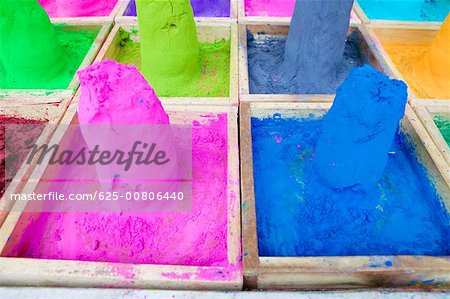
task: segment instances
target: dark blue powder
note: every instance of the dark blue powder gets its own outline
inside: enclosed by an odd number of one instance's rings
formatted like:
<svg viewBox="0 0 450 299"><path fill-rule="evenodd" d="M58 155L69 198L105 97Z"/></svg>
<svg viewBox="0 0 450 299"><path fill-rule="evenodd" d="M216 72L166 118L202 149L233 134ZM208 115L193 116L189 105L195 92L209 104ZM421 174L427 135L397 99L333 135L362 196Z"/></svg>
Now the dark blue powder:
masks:
<svg viewBox="0 0 450 299"><path fill-rule="evenodd" d="M306 119L284 118L277 114L272 117L263 119L252 118L253 155L259 252L261 256L310 256L395 255L407 254L412 255L450 255L450 218L423 167L417 160L413 149L406 136L401 133L396 133L385 171L376 188L371 193L350 191L332 191L319 183L313 165L316 144L321 132L322 120L313 118Z"/></svg>
<svg viewBox="0 0 450 299"><path fill-rule="evenodd" d="M281 80L281 76L282 72L281 68L285 54L286 36L281 35L274 37L254 37L251 32L247 32L247 42L249 77L249 88L251 94L297 94L312 93L297 85L297 79L294 78L288 82ZM341 65L338 67L335 79L329 86L313 93L334 94L337 88L344 80L352 68L361 66L368 60L361 51L362 38L355 30L346 39L344 53Z"/></svg>

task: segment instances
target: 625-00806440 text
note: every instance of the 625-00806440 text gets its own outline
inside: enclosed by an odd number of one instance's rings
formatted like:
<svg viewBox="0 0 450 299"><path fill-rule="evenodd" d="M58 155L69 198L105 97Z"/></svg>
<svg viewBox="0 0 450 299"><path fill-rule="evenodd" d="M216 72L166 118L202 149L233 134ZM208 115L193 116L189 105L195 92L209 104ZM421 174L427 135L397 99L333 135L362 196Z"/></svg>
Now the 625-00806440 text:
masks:
<svg viewBox="0 0 450 299"><path fill-rule="evenodd" d="M184 192L171 192L157 191L143 192L131 191L123 193L119 192L110 192L96 191L92 193L74 193L66 194L58 192L38 193L33 192L31 193L16 193L10 194L10 200L13 201L97 201L95 200L104 201L116 201L120 200L133 201L183 201L185 197Z"/></svg>

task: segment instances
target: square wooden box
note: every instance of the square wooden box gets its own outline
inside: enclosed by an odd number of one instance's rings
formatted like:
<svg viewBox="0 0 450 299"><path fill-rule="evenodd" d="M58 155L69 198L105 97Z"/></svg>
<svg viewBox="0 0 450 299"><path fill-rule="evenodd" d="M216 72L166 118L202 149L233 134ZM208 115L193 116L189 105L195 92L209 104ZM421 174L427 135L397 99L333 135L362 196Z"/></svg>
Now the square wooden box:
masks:
<svg viewBox="0 0 450 299"><path fill-rule="evenodd" d="M78 22L105 22L110 24L114 23L115 18L117 15L122 5L125 0L117 0L117 2L109 15L103 16L95 16L73 17L54 17L50 18L53 24L54 23L67 23L69 24L75 21Z"/></svg>
<svg viewBox="0 0 450 299"><path fill-rule="evenodd" d="M442 22L419 21L409 21L393 20L371 19L367 16L363 9L356 0L355 0L354 5L354 10L362 23L366 24L370 24L374 26L389 27L401 27L405 26L407 27L411 25L416 26L439 26Z"/></svg>
<svg viewBox="0 0 450 299"><path fill-rule="evenodd" d="M0 115L36 120L41 120L47 122L43 130L35 144L40 145L48 142L56 129L57 125L61 120L64 114L66 109L70 103L72 97L60 98L48 98L50 104L34 103L29 101L29 99L22 102L18 100L13 102L0 101ZM29 165L24 161L0 199L0 228L13 205L12 201L7 200L12 193L20 193L27 181L36 165L36 159L34 159Z"/></svg>
<svg viewBox="0 0 450 299"><path fill-rule="evenodd" d="M450 122L450 100L439 100L419 99L415 99L412 103L413 108L417 115L420 120L428 132L447 164L447 172L450 173L450 148L435 123L433 119L434 115L444 115Z"/></svg>
<svg viewBox="0 0 450 299"><path fill-rule="evenodd" d="M230 0L230 17L194 17L197 23L204 23L202 22L211 23L237 23L237 10L238 5L237 0ZM125 13L129 5L132 0L123 0L115 18L115 24L130 24L137 23L137 16L126 16Z"/></svg>
<svg viewBox="0 0 450 299"><path fill-rule="evenodd" d="M291 16L287 17L263 16L247 16L245 9L245 0L238 0L238 23L243 24L262 24L283 25L289 25L291 20ZM353 11L352 9L350 23L353 24L361 24L361 21L355 9L356 8L354 5ZM273 1L284 1L282 0L270 0Z"/></svg>
<svg viewBox="0 0 450 299"><path fill-rule="evenodd" d="M402 45L409 45L412 47L430 47L435 37L439 30L440 26L435 24L410 24L398 25L374 24L372 23L368 25L368 34L375 44L380 54L383 64L387 64L392 73L393 76L404 81L409 85L409 82L405 81L405 77L399 69L398 65L393 61L393 57L389 54L384 45L387 43L394 43ZM423 98L410 89L409 94L412 99Z"/></svg>
<svg viewBox="0 0 450 299"><path fill-rule="evenodd" d="M78 88L79 82L76 72L67 88L63 89L54 89L50 90L46 89L0 89L0 103L11 103L15 102L20 103L25 103L29 102L30 105L39 104L51 104L56 103L64 98L73 96ZM112 23L104 20L99 21L88 19L82 20L73 19L62 22L54 22L54 24L63 24L69 27L90 32L98 31L97 35L90 48L79 67L78 70L82 69L88 66L93 62L112 27Z"/></svg>
<svg viewBox="0 0 450 299"><path fill-rule="evenodd" d="M164 104L165 109L171 118L172 124L184 124L206 114L213 113L226 113L228 120L228 168L227 191L227 234L228 266L188 266L145 264L131 264L66 260L57 260L22 258L0 257L0 285L15 286L23 286L86 287L146 288L157 289L221 290L242 290L242 275L240 219L239 153L238 148L237 115L237 107L227 106L191 106L169 105ZM27 203L22 201L17 201L7 216L0 229L0 252L2 251L9 237L13 231ZM78 92L62 120L60 124L69 124L77 121ZM68 127L64 125L57 128L49 144L55 144L61 141ZM40 178L52 168L48 165L41 164L36 167L32 174L33 178ZM28 194L34 191L39 185L39 179L34 179L27 182L21 191ZM225 278L219 279L201 277L205 273L227 273ZM121 270L134 275L120 275ZM185 115L193 116L187 121ZM172 276L164 275L167 273L173 274Z"/></svg>
<svg viewBox="0 0 450 299"><path fill-rule="evenodd" d="M263 117L278 113L287 117L306 117L312 114L319 116L324 114L331 107L331 103L271 103L253 102L241 104L240 115L241 184L242 195L242 219L244 278L244 287L263 289L332 289L394 287L406 287L413 283L415 287L433 288L434 287L450 287L450 257L414 256L347 256L325 257L269 257L259 256L256 217L253 167L251 121L252 116ZM413 142L416 147L418 158L426 166L435 182L436 188L450 212L450 175L443 167L443 161L427 132L408 104L404 118L401 122L403 131L411 136ZM394 266L373 268L369 266L374 260L381 265L390 260ZM432 281L427 285L427 280ZM439 281L439 286L435 285Z"/></svg>
<svg viewBox="0 0 450 299"><path fill-rule="evenodd" d="M237 105L238 101L238 85L237 28L237 24L215 23L199 23L197 26L198 42L211 42L218 41L222 39L230 39L230 62L229 97L158 97L163 104L198 105L223 105L230 104ZM96 62L101 62L107 57L116 57L121 40L119 28L122 28L131 33L130 38L134 41L139 41L138 26L136 22L133 24L116 24L112 30L95 61Z"/></svg>
<svg viewBox="0 0 450 299"><path fill-rule="evenodd" d="M271 102L288 101L292 101L296 100L303 101L326 102L333 101L335 95L331 94L322 94L318 95L300 94L251 94L249 88L250 84L249 79L248 58L247 49L247 30L251 32L254 36L287 36L289 29L289 25L275 25L269 24L249 25L239 24L239 54L240 102L259 101L267 101ZM372 66L386 74L390 75L389 67L384 62L377 48L363 25L352 25L349 30L350 33L356 31L361 38L361 50L366 59Z"/></svg>

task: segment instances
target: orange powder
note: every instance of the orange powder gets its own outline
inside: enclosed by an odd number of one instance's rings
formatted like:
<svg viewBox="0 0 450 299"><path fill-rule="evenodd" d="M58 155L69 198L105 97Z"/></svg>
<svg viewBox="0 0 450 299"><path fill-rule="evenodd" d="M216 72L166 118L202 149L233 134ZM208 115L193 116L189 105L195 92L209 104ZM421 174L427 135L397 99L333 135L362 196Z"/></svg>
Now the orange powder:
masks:
<svg viewBox="0 0 450 299"><path fill-rule="evenodd" d="M429 95L433 98L445 98L450 99L450 14L449 14L440 29L431 46L430 50L422 57L413 70L413 75L416 80L424 91L424 95ZM421 94L423 90L419 90L419 94Z"/></svg>
<svg viewBox="0 0 450 299"><path fill-rule="evenodd" d="M391 42L383 43L383 46L407 83L408 83L409 91L414 93L415 96L421 98L444 99L450 99L450 14L442 25L439 31L431 43L427 44L421 43L411 43Z"/></svg>

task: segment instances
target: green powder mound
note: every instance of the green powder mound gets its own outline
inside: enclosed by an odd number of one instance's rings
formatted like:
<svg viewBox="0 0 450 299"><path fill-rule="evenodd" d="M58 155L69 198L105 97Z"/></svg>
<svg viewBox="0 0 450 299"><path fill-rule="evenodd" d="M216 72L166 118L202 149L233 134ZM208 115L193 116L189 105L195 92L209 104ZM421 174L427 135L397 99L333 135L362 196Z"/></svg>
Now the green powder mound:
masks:
<svg viewBox="0 0 450 299"><path fill-rule="evenodd" d="M137 0L136 4L138 20L140 30L141 56L142 72L152 86L156 90L177 89L196 80L200 75L199 52L199 48L195 23L193 13L189 0Z"/></svg>
<svg viewBox="0 0 450 299"><path fill-rule="evenodd" d="M154 88L158 96L163 97L229 97L230 63L230 40L223 40L211 43L199 43L199 59L201 67L201 73L199 77L185 85L175 87L170 85ZM130 33L125 31L120 31L121 41L117 44L118 50L113 52L112 56L106 57L114 60L120 63L129 64L134 64L142 72L140 53L140 43L130 40Z"/></svg>
<svg viewBox="0 0 450 299"><path fill-rule="evenodd" d="M433 118L434 121L440 131L446 142L450 147L450 118L448 117L446 118L441 115L435 115Z"/></svg>
<svg viewBox="0 0 450 299"><path fill-rule="evenodd" d="M58 43L62 48L65 54L67 60L66 65L62 71L58 72L56 76L48 77L46 71L42 72L42 76L34 77L20 76L19 80L15 80L13 76L7 71L2 59L0 59L0 89L66 89L74 77L77 70L84 59L99 31L100 27L96 26L88 31L65 25L52 25ZM45 60L45 55L51 56L52 52L49 48L46 53L42 55L40 60ZM14 48L18 49L20 46L18 45ZM41 68L45 70L49 68Z"/></svg>

